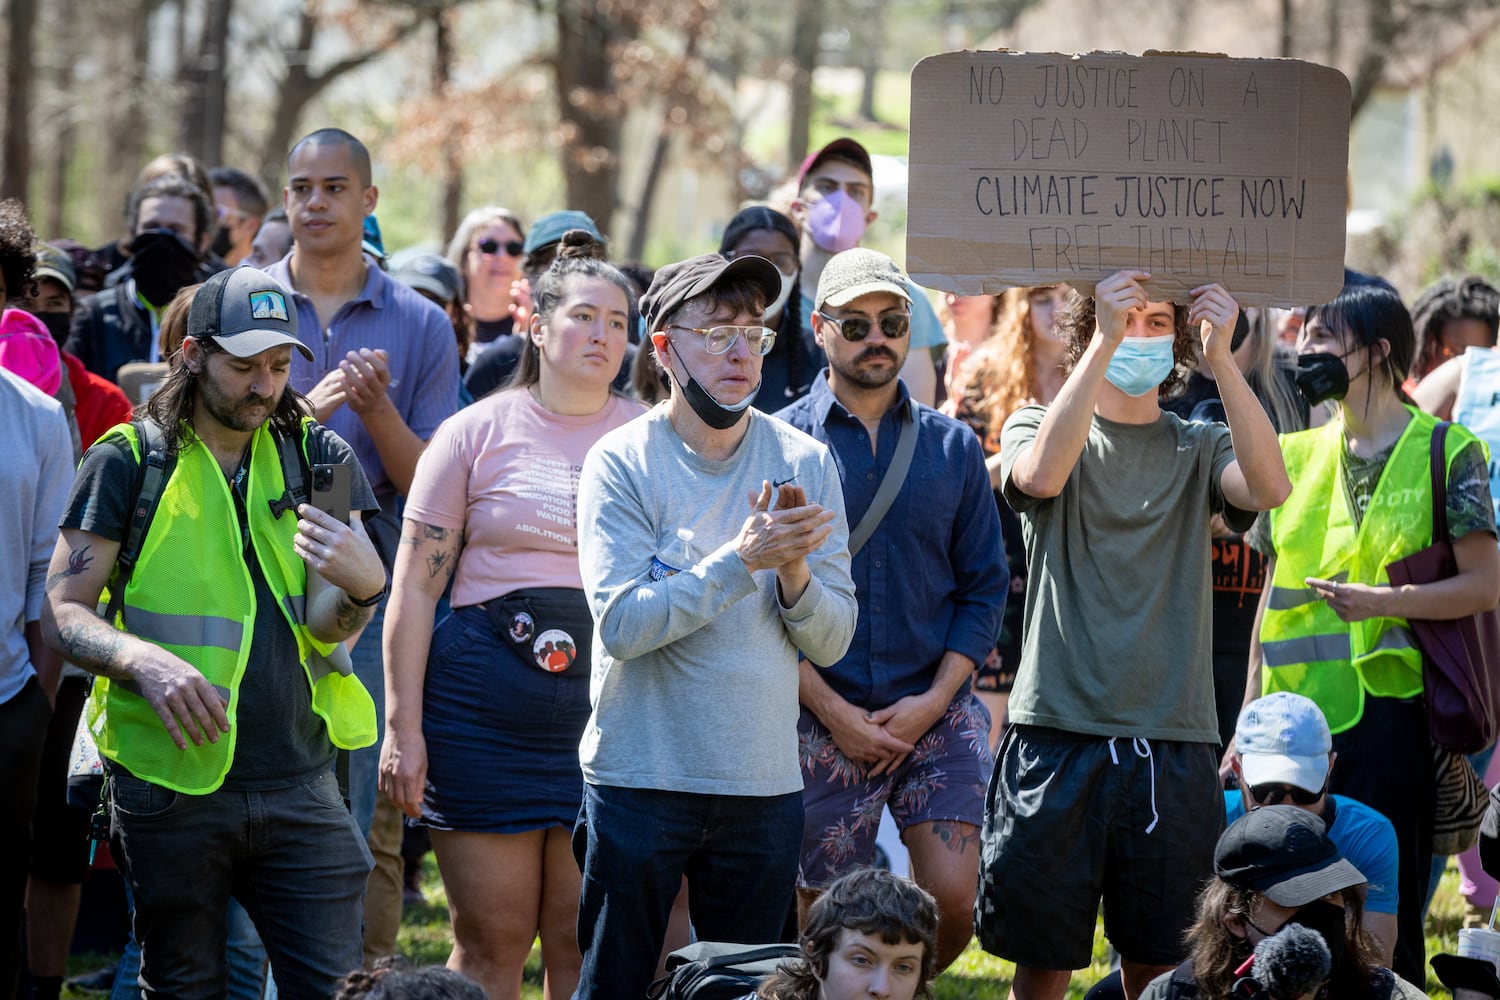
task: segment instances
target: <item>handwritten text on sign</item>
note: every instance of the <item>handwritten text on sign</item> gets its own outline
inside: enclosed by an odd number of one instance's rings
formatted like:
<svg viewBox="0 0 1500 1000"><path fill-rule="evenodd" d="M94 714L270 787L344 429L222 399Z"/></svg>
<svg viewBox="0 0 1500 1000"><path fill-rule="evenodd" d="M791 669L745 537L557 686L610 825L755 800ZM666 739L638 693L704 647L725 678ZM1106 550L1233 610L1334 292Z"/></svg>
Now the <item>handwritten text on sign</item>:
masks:
<svg viewBox="0 0 1500 1000"><path fill-rule="evenodd" d="M1063 281L1087 288L1116 269L1150 271L1155 293L1177 297L1205 282L1220 281L1245 304L1306 304L1331 299L1342 282L1349 113L1349 83L1335 70L1291 60L1244 60L1192 55L1061 55L961 52L928 58L913 72L907 263L915 281L964 294Z"/></svg>

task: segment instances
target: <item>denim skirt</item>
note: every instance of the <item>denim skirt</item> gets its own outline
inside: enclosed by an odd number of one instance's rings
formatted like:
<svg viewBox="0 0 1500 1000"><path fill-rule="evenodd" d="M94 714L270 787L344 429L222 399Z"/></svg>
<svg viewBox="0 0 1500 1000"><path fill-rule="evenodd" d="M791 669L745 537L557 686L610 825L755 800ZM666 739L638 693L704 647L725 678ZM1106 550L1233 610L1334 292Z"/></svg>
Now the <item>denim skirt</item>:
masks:
<svg viewBox="0 0 1500 1000"><path fill-rule="evenodd" d="M523 648L501 637L482 605L456 609L435 627L424 686L423 731L429 760L421 823L435 829L473 832L516 833L556 826L571 829L578 816L584 786L579 760L579 742L590 712L588 674L547 672Z"/></svg>

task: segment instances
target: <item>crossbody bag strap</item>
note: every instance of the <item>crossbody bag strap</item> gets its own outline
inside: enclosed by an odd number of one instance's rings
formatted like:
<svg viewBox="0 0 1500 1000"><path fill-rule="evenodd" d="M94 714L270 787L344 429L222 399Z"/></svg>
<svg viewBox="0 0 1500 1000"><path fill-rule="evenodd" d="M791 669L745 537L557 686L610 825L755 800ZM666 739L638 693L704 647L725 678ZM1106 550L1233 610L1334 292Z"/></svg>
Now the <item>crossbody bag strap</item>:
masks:
<svg viewBox="0 0 1500 1000"><path fill-rule="evenodd" d="M1430 474L1431 478L1433 538L1434 542L1448 538L1448 531L1446 507L1447 492L1446 487L1445 439L1450 423L1439 421L1430 437Z"/></svg>
<svg viewBox="0 0 1500 1000"><path fill-rule="evenodd" d="M850 535L849 548L851 559L860 551L883 519L906 480L915 450L918 433L918 414L915 401L908 398L908 419L901 431L892 460L869 507Z"/></svg>

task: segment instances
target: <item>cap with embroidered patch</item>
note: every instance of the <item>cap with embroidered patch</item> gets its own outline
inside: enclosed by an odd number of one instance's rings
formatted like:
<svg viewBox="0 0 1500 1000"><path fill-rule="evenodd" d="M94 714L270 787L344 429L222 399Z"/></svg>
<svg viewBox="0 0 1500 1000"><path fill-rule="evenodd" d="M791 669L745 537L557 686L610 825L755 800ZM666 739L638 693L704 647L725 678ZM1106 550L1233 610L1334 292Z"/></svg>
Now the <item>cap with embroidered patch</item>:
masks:
<svg viewBox="0 0 1500 1000"><path fill-rule="evenodd" d="M194 296L189 314L187 335L197 340L212 338L218 346L236 357L249 358L275 347L289 345L299 350L309 362L315 359L313 353L297 336L297 314L291 292L265 272L249 267L238 267L217 273L206 281Z"/></svg>

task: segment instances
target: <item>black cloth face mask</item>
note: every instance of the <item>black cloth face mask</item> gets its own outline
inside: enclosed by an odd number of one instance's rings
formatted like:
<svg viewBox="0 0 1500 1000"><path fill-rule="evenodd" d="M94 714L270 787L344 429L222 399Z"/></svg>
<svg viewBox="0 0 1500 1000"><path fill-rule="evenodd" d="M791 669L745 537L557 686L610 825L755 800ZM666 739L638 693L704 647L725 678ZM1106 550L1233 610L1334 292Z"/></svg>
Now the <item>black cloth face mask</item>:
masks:
<svg viewBox="0 0 1500 1000"><path fill-rule="evenodd" d="M198 257L196 250L171 230L157 229L138 234L131 241L131 274L142 297L153 306L160 308L168 304L178 291L196 281Z"/></svg>
<svg viewBox="0 0 1500 1000"><path fill-rule="evenodd" d="M1329 949L1331 960L1330 968L1332 976L1337 976L1346 946L1346 912L1343 906L1325 900L1319 899L1300 908L1286 923L1295 924L1316 932L1322 936Z"/></svg>
<svg viewBox="0 0 1500 1000"><path fill-rule="evenodd" d="M1349 374L1343 359L1336 355L1324 353L1305 353L1298 356L1295 380L1298 389L1312 407L1329 400L1343 399L1349 388Z"/></svg>

